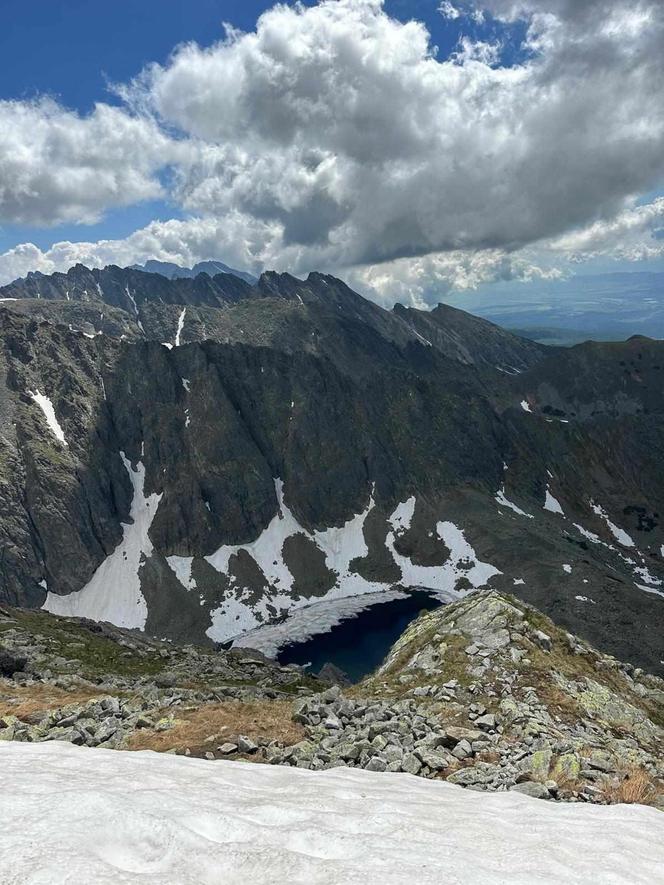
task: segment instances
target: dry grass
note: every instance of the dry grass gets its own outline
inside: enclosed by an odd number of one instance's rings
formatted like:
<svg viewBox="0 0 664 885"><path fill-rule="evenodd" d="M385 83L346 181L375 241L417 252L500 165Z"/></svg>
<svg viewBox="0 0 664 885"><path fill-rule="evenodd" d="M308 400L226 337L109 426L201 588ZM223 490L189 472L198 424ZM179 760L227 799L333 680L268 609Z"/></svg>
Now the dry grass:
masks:
<svg viewBox="0 0 664 885"><path fill-rule="evenodd" d="M500 763L502 757L497 751L493 750L485 750L487 751L482 751L476 754L475 761L478 761L495 765Z"/></svg>
<svg viewBox="0 0 664 885"><path fill-rule="evenodd" d="M581 715L580 707L577 701L554 684L547 678L543 678L542 680L532 679L530 683L534 685L541 700L548 708L551 714L560 716L563 721L569 724L574 724L578 722Z"/></svg>
<svg viewBox="0 0 664 885"><path fill-rule="evenodd" d="M22 719L70 704L79 704L84 703L94 697L102 696L99 691L89 691L82 689L74 691L66 691L47 684L38 684L31 686L23 686L0 682L0 716L11 715Z"/></svg>
<svg viewBox="0 0 664 885"><path fill-rule="evenodd" d="M173 728L162 732L145 729L135 732L127 743L128 750L151 750L159 752L192 750L192 752L215 749L218 744L231 740L241 734L255 741L260 738L281 741L288 746L303 739L305 735L303 727L291 720L292 703L288 701L255 700L246 702L234 701L204 705L194 710L183 711Z"/></svg>
<svg viewBox="0 0 664 885"><path fill-rule="evenodd" d="M618 773L617 778L607 779L602 785L604 797L610 804L652 804L660 796L660 791L655 784L652 777L642 768L635 766Z"/></svg>

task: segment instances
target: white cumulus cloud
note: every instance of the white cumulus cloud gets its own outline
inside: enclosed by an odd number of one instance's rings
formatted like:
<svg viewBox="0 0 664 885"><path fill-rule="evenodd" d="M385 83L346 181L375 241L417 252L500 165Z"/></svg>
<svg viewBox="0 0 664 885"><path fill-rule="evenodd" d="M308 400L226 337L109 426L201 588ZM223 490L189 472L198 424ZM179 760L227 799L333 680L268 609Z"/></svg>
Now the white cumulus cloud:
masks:
<svg viewBox="0 0 664 885"><path fill-rule="evenodd" d="M24 224L50 226L63 222L89 223L97 221L104 210L160 196L163 188L155 174L163 165L170 141L155 123L129 114L123 109L99 103L88 117L83 117L64 108L50 98L32 102L0 101L0 221Z"/></svg>
<svg viewBox="0 0 664 885"><path fill-rule="evenodd" d="M581 256L625 244L627 256L660 248L647 223L630 227L629 218L643 218L636 199L664 180L664 46L664 5L658 0L457 0L438 7L444 17L480 23L487 12L508 22L525 18L528 33L521 62L504 65L500 45L464 36L449 59L435 56L424 24L390 19L381 0L323 0L313 7L277 5L263 14L250 34L229 29L225 39L205 48L192 43L179 47L165 65L150 65L134 82L117 87L122 107L99 106L84 118L51 103L0 102L0 146L0 219L38 224L95 220L106 209L162 194L161 169L169 168L167 197L191 216L183 221L156 222L122 240L56 245L42 252L23 245L0 257L0 278L34 261L46 268L76 260L123 263L152 256L190 261L215 255L252 271L265 266L305 273L313 269L342 272L391 298L393 292L416 301L448 286L461 289L492 278L522 279L556 272L548 259Z"/></svg>

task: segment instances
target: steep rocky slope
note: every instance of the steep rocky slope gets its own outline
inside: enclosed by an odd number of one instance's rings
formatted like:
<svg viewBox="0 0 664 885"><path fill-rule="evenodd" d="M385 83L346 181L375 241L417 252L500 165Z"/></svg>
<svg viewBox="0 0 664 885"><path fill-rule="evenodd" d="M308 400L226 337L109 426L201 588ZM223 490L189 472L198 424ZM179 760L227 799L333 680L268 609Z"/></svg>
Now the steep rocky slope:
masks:
<svg viewBox="0 0 664 885"><path fill-rule="evenodd" d="M0 599L142 629L154 636L223 642L316 601L424 585L448 601L481 586L513 591L601 648L662 673L664 610L662 421L664 344L645 339L551 351L454 309L384 311L331 277L266 274L254 285L226 275L179 280L118 268L89 271L79 266L68 273L28 279L4 288L0 312Z"/></svg>

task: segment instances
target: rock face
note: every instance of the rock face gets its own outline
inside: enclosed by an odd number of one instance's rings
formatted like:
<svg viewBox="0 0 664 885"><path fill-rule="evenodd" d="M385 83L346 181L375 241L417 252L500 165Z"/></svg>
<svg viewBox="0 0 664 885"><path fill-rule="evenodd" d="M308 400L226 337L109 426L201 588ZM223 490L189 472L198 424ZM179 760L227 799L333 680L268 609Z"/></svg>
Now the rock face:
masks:
<svg viewBox="0 0 664 885"><path fill-rule="evenodd" d="M254 285L230 274L180 279L114 267L91 271L78 265L66 274L33 275L2 290L0 316L0 600L100 620L179 640L225 641L317 600L401 588L428 586L447 601L484 586L515 593L605 650L661 673L664 600L663 461L652 454L664 449L662 374L664 344L645 339L552 352L453 308L383 311L332 277L265 274Z"/></svg>

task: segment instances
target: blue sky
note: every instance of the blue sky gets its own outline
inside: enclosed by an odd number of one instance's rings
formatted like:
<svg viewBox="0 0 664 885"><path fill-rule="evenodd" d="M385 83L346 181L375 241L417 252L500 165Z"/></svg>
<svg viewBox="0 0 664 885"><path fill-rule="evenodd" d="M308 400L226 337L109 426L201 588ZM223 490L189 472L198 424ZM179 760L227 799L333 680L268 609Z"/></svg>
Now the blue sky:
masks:
<svg viewBox="0 0 664 885"><path fill-rule="evenodd" d="M638 21L628 0L616 0L607 19L605 0L586 0L583 16L558 0L522 0L522 15L510 16L511 0L383 0L325 0L320 16L310 0L290 19L277 11L259 33L260 52L244 70L245 59L258 50L240 39L231 50L211 49L223 37L223 21L250 35L260 15L274 4L252 0L115 0L103 3L90 0L3 0L0 16L0 111L10 112L8 165L5 171L0 134L0 178L9 185L0 209L0 279L24 271L30 261L45 270L65 267L78 257L91 263L145 257L152 243L156 255L190 261L211 255L255 271L271 265L301 273L315 267L343 273L361 288L383 286L385 301L397 297L433 303L438 292L514 279L526 290L530 277L615 270L664 270L664 161L662 97L651 86L662 71L664 13L658 0L644 0L645 19ZM267 57L285 84L268 99L282 122L300 113L302 89L318 94L315 115L328 103L330 116L307 131L308 117L299 118L290 144L246 108L253 101L259 108L265 83L255 72ZM111 144L106 168L103 138L112 141L116 123L95 120L95 104L117 109L117 122L129 128L125 145ZM303 39L318 60L307 74L305 60L290 59L274 41L282 26L293 46ZM139 110L113 89L119 83L136 101L139 91L131 82L153 61L162 66L145 90ZM408 30L411 19L424 24L438 63L454 57L456 66L433 73L418 31ZM334 103L341 93L354 101L365 92L369 125ZM224 97L234 82L246 83L246 95ZM343 58L367 58L358 76ZM238 120L235 133L219 123L219 114ZM358 27L340 27L335 5ZM188 55L176 48L189 41L199 47ZM311 157L317 157L316 180L310 181ZM75 128L69 143L62 132ZM381 212L365 217L374 204ZM386 59L387 73L375 59Z"/></svg>
<svg viewBox="0 0 664 885"><path fill-rule="evenodd" d="M165 62L177 44L191 40L208 47L222 36L222 22L227 22L244 31L252 31L261 13L274 4L255 0L194 0L185 4L180 0L31 0L3 0L0 10L0 57L2 61L1 93L3 98L30 99L41 93L55 94L69 107L88 112L97 100L114 100L106 90L108 82L124 82L136 75L148 62ZM446 55L455 47L462 24L444 19L437 11L438 0L388 0L384 7L390 14L404 21L415 18L425 22L442 55ZM505 29L494 23L476 30ZM313 0L302 4L313 7Z"/></svg>

